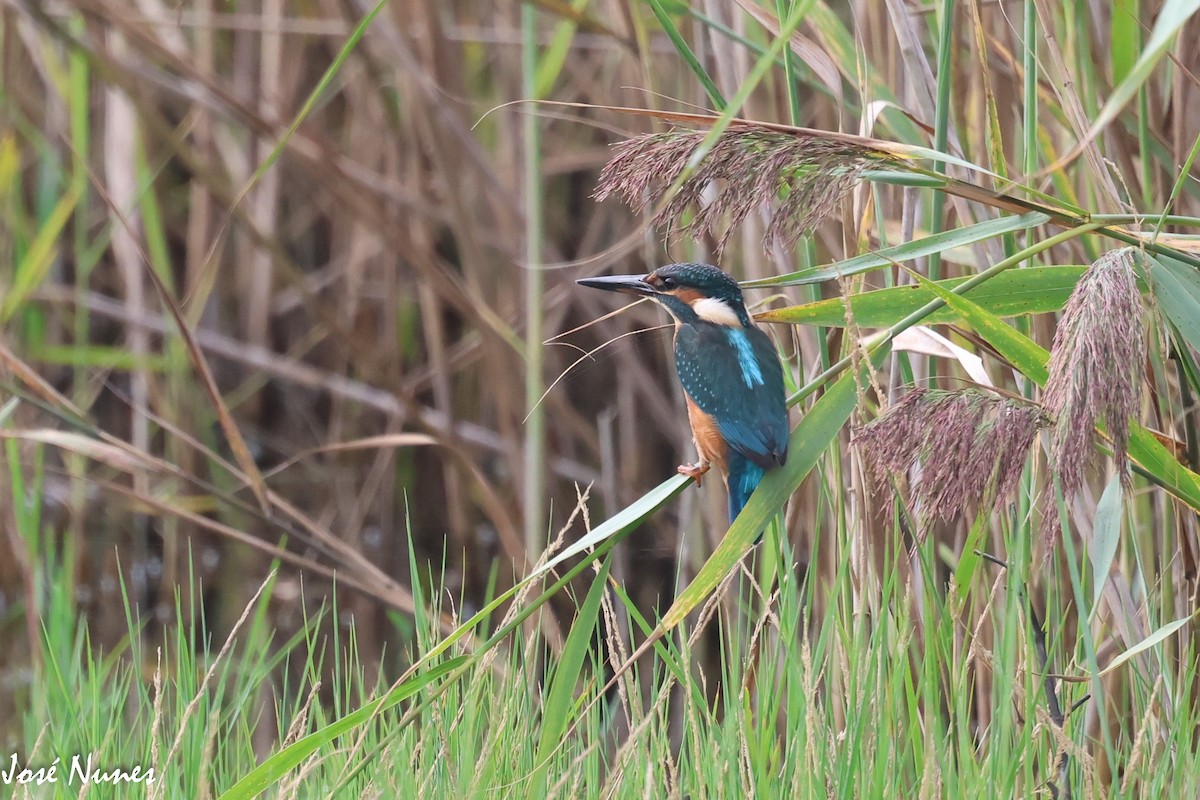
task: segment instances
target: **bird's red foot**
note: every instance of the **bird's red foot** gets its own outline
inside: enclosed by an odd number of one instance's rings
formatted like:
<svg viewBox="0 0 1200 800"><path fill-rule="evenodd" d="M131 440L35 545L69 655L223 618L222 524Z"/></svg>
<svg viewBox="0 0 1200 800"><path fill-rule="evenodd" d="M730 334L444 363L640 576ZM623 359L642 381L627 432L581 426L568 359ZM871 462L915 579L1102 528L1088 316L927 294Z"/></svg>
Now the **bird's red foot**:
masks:
<svg viewBox="0 0 1200 800"><path fill-rule="evenodd" d="M693 478L698 486L701 485L703 475L709 471L710 466L707 462L701 461L694 464L685 464L677 467L677 473Z"/></svg>

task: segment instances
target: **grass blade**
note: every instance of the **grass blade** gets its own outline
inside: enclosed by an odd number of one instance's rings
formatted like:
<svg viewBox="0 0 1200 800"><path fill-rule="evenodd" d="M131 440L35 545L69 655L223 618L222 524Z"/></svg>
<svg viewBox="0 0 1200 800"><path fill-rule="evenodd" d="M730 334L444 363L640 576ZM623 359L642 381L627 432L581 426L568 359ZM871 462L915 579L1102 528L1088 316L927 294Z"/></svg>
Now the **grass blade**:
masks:
<svg viewBox="0 0 1200 800"><path fill-rule="evenodd" d="M1095 583L1093 593L1093 614L1100 599L1119 541L1121 529L1122 501L1122 487L1118 476L1114 476L1109 482L1096 508L1093 539L1089 545Z"/></svg>
<svg viewBox="0 0 1200 800"><path fill-rule="evenodd" d="M403 682L378 701L370 704L302 738L271 756L220 796L220 800L250 800L275 783L319 749L329 745L338 737L366 722L381 711L388 709L413 696L422 689L463 665L468 659L467 655L451 659Z"/></svg>
<svg viewBox="0 0 1200 800"><path fill-rule="evenodd" d="M1113 91L1096 117L1090 129L1072 155L1093 139L1115 119L1117 115L1133 97L1150 76L1155 67L1167 51L1173 39L1192 15L1200 8L1200 0L1167 0L1159 14L1149 40L1136 62ZM1125 20L1130 27L1136 28L1135 23Z"/></svg>
<svg viewBox="0 0 1200 800"><path fill-rule="evenodd" d="M706 92L715 109L724 110L727 104L724 97L687 42L660 0L645 0L679 56L690 69Z"/></svg>
<svg viewBox="0 0 1200 800"><path fill-rule="evenodd" d="M572 694L593 641L593 636L599 617L600 603L606 589L606 583L611 566L611 559L605 559L590 588L587 597L577 613L553 674L542 709L542 728L535 759L537 770L531 778L529 797L541 797L545 795L545 787L552 755L557 748L572 716Z"/></svg>
<svg viewBox="0 0 1200 800"><path fill-rule="evenodd" d="M1190 622L1195 614L1177 619L1162 626L1115 658L1094 677L1102 677L1114 671L1132 658L1169 638ZM1090 680L1093 678L1089 677L1082 680Z"/></svg>
<svg viewBox="0 0 1200 800"><path fill-rule="evenodd" d="M1086 268L1081 266L1052 266L1005 271L972 291L972 300L998 317L1020 316L1058 311L1063 307ZM868 328L889 327L935 298L935 294L925 286L911 284L852 295L848 298L855 324ZM770 310L755 316L761 322L806 324L840 327L846 326L846 299L832 298L812 303ZM926 324L950 323L960 319L952 308L944 308L926 317ZM937 286L951 289L965 282L968 277L939 280Z"/></svg>
<svg viewBox="0 0 1200 800"><path fill-rule="evenodd" d="M82 190L76 185L63 195L38 230L23 258L14 267L14 277L12 286L8 287L0 311L0 322L7 322L16 310L23 306L31 293L41 284L55 261L54 257L64 229L82 196Z"/></svg>
<svg viewBox="0 0 1200 800"><path fill-rule="evenodd" d="M1015 216L1005 216L950 231L943 232L871 253L861 255L825 266L746 283L746 287L770 287L811 284L857 274L930 255L1045 224L1050 220L1050 216L1039 211Z"/></svg>
<svg viewBox="0 0 1200 800"><path fill-rule="evenodd" d="M1194 348L1200 351L1200 274L1197 270L1169 257L1154 257L1147 254L1145 258L1149 267L1148 271L1156 300L1181 337Z"/></svg>

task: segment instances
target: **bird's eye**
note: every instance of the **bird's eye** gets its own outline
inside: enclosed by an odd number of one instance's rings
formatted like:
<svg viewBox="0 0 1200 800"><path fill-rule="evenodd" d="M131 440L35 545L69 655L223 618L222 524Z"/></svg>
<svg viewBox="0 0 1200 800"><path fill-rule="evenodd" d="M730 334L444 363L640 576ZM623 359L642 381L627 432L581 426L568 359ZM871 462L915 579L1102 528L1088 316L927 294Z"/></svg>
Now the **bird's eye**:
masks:
<svg viewBox="0 0 1200 800"><path fill-rule="evenodd" d="M678 285L675 279L671 277L661 277L661 285L663 289L669 290L674 288Z"/></svg>

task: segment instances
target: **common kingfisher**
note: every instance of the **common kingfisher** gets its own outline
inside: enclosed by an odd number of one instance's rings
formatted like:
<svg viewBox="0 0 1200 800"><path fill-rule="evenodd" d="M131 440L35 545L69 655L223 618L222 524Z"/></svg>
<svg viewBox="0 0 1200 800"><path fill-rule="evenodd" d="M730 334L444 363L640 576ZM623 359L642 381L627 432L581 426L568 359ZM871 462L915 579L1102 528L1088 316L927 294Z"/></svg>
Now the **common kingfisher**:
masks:
<svg viewBox="0 0 1200 800"><path fill-rule="evenodd" d="M722 270L707 264L685 263L663 266L645 276L629 275L581 279L576 282L588 287L650 297L668 311L675 321L674 350L676 371L684 389L689 422L700 461L679 466L677 471L694 478L698 484L711 465L717 466L725 480L728 496L728 516L732 524L767 470L785 464L789 431L783 375L779 358L768 336L750 320L737 282Z"/></svg>

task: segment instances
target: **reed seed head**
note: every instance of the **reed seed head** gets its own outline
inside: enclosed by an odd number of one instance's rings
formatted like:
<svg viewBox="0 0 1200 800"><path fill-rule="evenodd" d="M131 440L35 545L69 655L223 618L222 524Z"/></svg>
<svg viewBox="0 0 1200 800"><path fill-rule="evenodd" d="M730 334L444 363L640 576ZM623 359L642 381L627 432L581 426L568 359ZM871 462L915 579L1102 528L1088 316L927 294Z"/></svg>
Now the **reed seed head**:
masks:
<svg viewBox="0 0 1200 800"><path fill-rule="evenodd" d="M1003 501L1017 484L1028 453L1037 433L1048 422L1040 408L973 389L954 391L914 389L875 420L855 431L852 442L867 458L867 463L878 469L905 473L919 464L921 468L913 482L913 496L923 516L946 519L981 503Z"/></svg>
<svg viewBox="0 0 1200 800"><path fill-rule="evenodd" d="M1130 418L1137 416L1141 398L1141 373L1146 356L1142 317L1143 311L1135 273L1132 247L1105 253L1084 274L1066 304L1053 342L1043 403L1054 424L1050 450L1050 465L1059 477L1065 495L1070 495L1082 485L1086 470L1095 458L1095 426L1103 422L1111 439L1120 477L1128 485L1127 452Z"/></svg>
<svg viewBox="0 0 1200 800"><path fill-rule="evenodd" d="M681 233L693 236L716 234L725 222L716 246L719 254L731 234L755 208L774 202L764 240L766 249L778 245L790 250L802 236L824 221L868 166L892 160L887 154L864 146L748 124L736 124L728 130L656 214L653 224L666 227L678 222L694 204L699 211L679 229ZM614 156L604 168L594 195L600 201L617 194L638 212L658 202L684 171L707 132L678 129L666 132L646 134L618 143ZM700 202L707 187L713 186L717 193L708 203Z"/></svg>

